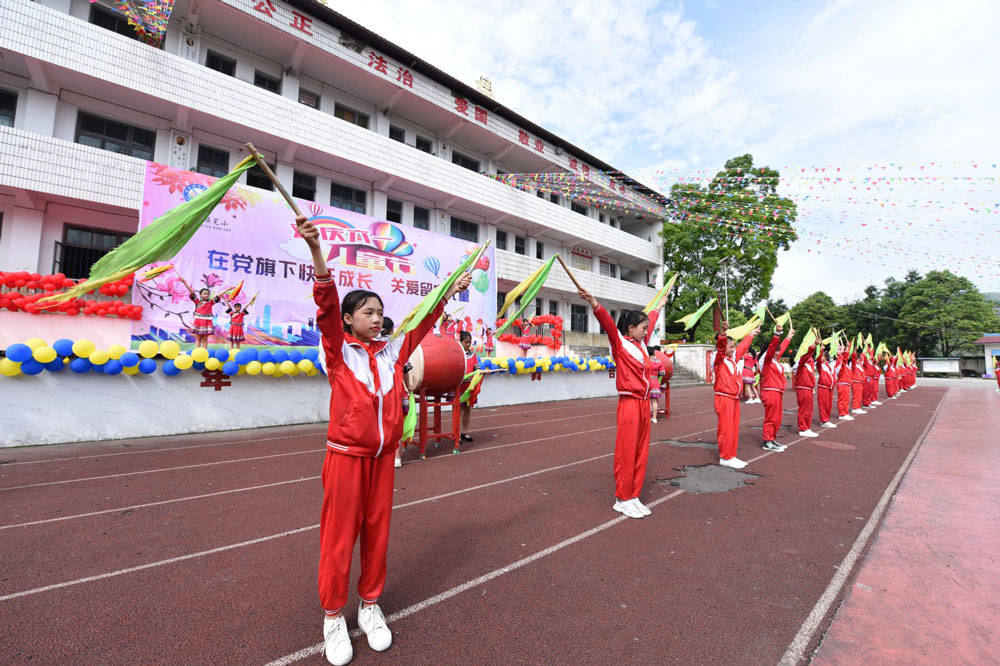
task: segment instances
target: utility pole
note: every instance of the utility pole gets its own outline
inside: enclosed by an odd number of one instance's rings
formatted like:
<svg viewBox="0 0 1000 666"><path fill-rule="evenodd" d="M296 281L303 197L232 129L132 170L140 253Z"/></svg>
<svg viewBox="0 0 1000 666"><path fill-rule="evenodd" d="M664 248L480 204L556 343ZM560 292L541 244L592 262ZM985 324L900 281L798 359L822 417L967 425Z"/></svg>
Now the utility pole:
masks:
<svg viewBox="0 0 1000 666"><path fill-rule="evenodd" d="M732 257L728 257L721 262L720 261L720 266L725 265L724 274L724 285L726 316L726 320L729 321L729 313L728 290L728 263Z"/></svg>

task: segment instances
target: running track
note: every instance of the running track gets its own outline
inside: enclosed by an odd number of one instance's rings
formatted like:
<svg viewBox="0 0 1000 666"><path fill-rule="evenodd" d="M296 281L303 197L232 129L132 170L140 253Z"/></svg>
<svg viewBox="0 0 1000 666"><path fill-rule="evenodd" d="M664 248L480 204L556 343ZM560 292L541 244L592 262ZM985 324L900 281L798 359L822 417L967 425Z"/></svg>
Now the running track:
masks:
<svg viewBox="0 0 1000 666"><path fill-rule="evenodd" d="M882 510L934 415L945 389L924 386L813 440L800 440L786 426L779 440L792 445L785 453L769 454L759 448L761 405L743 406L740 456L752 461L753 485L718 494L692 494L656 480L677 476L681 467L716 462L709 448L677 446L664 440L714 442L715 422L710 387L675 390L672 419L655 424L644 498L654 515L638 522L611 512L614 398L476 410L473 419L475 442L460 456L430 451L427 461L410 461L397 475L388 587L382 603L396 637L393 648L380 656L355 639L355 664L594 663L764 664L811 653L842 593L831 581L848 576ZM320 651L322 617L315 589L320 482L325 425L313 425L0 451L0 626L4 627L0 661L7 663L324 663ZM356 599L347 611L349 626L355 627ZM784 408L794 409L794 396L788 393Z"/></svg>

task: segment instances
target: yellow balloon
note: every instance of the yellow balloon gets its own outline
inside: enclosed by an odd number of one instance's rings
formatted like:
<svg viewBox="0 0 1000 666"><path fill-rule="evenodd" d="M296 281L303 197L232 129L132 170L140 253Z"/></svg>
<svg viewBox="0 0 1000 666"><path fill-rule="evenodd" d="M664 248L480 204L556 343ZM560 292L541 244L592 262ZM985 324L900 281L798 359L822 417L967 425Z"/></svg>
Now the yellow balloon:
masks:
<svg viewBox="0 0 1000 666"><path fill-rule="evenodd" d="M288 374L292 373L296 367L295 363L289 360L281 362L280 366L279 366L282 372Z"/></svg>
<svg viewBox="0 0 1000 666"><path fill-rule="evenodd" d="M110 358L115 360L119 359L122 355L128 351L124 346L120 345L111 345L107 351Z"/></svg>
<svg viewBox="0 0 1000 666"><path fill-rule="evenodd" d="M72 350L75 355L82 358L87 358L95 351L96 347L92 341L88 340L79 340L73 343Z"/></svg>
<svg viewBox="0 0 1000 666"><path fill-rule="evenodd" d="M305 372L306 375L311 377L315 376L319 374L317 370L314 368Z"/></svg>
<svg viewBox="0 0 1000 666"><path fill-rule="evenodd" d="M174 364L177 368L181 370L185 370L191 368L193 364L193 360L191 356L187 354L178 354L174 359Z"/></svg>
<svg viewBox="0 0 1000 666"><path fill-rule="evenodd" d="M34 351L35 350L41 347L46 346L46 341L43 339L35 337L27 340L24 344L25 344Z"/></svg>
<svg viewBox="0 0 1000 666"><path fill-rule="evenodd" d="M0 359L0 375L11 377L20 373L20 365L22 364L13 361L8 358Z"/></svg>
<svg viewBox="0 0 1000 666"><path fill-rule="evenodd" d="M202 347L198 347L193 349L190 353L191 357L197 362L203 363L207 361L209 357L209 353L207 349Z"/></svg>
<svg viewBox="0 0 1000 666"><path fill-rule="evenodd" d="M109 355L106 351L100 350L96 350L90 354L89 359L90 362L95 365L102 365L110 359Z"/></svg>
<svg viewBox="0 0 1000 666"><path fill-rule="evenodd" d="M261 372L265 375L270 376L274 375L277 369L276 365L272 362L268 362L263 364L261 368Z"/></svg>
<svg viewBox="0 0 1000 666"><path fill-rule="evenodd" d="M218 370L221 368L222 364L220 360L216 358L212 357L205 361L205 369L212 371Z"/></svg>
<svg viewBox="0 0 1000 666"><path fill-rule="evenodd" d="M245 369L247 374L254 376L260 374L262 368L262 364L257 361L251 361L250 363L246 364Z"/></svg>
<svg viewBox="0 0 1000 666"><path fill-rule="evenodd" d="M138 365L127 367L123 367L123 373L127 375L135 375L140 371Z"/></svg>
<svg viewBox="0 0 1000 666"><path fill-rule="evenodd" d="M228 359L226 360L231 361L235 360L235 358L238 352L238 350L232 347L229 351Z"/></svg>
<svg viewBox="0 0 1000 666"><path fill-rule="evenodd" d="M174 359L180 351L180 346L176 341L168 340L160 344L160 353L167 359Z"/></svg>
<svg viewBox="0 0 1000 666"><path fill-rule="evenodd" d="M145 340L138 345L138 353L144 358L152 358L158 354L159 346L154 340Z"/></svg>
<svg viewBox="0 0 1000 666"><path fill-rule="evenodd" d="M308 359L302 359L296 364L299 370L307 373L311 370L314 369L314 365L312 361Z"/></svg>
<svg viewBox="0 0 1000 666"><path fill-rule="evenodd" d="M56 359L57 353L55 349L47 346L42 346L35 349L32 354L34 359L41 363L47 363Z"/></svg>

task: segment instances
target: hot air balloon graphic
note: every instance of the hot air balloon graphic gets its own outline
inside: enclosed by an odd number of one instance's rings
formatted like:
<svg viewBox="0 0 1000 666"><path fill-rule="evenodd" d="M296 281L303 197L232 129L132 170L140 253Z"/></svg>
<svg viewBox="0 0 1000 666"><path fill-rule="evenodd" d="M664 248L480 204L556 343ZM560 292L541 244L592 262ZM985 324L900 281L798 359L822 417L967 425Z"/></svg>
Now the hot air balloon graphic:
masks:
<svg viewBox="0 0 1000 666"><path fill-rule="evenodd" d="M424 259L423 265L437 277L440 269L440 262L437 257L430 256Z"/></svg>
<svg viewBox="0 0 1000 666"><path fill-rule="evenodd" d="M411 245L405 241L405 236L399 227L388 222L373 222L370 227L370 234L376 248L384 252L392 254L396 256L407 256L413 253L413 249Z"/></svg>

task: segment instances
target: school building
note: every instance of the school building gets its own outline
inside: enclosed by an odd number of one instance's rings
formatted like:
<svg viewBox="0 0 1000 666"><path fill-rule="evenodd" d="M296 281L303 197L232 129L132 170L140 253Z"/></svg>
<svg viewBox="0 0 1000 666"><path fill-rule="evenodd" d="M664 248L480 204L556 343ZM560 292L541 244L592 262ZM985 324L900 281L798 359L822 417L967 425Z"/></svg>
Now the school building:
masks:
<svg viewBox="0 0 1000 666"><path fill-rule="evenodd" d="M222 176L246 156L245 142L253 141L295 196L473 241L492 240L497 249L499 297L557 251L609 310L644 307L661 282L662 251L658 234L663 198L645 186L493 99L484 83L473 88L320 3L309 0L177 0L160 49L140 41L112 2L81 0L0 0L0 271L24 270L84 277L94 261L137 230L146 160ZM530 312L563 316L567 345L606 347L591 313L562 271L554 271ZM611 204L601 208L551 192L515 188L490 177L500 173L570 173ZM257 169L246 176L247 184L270 189L270 182Z"/></svg>

